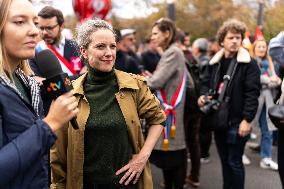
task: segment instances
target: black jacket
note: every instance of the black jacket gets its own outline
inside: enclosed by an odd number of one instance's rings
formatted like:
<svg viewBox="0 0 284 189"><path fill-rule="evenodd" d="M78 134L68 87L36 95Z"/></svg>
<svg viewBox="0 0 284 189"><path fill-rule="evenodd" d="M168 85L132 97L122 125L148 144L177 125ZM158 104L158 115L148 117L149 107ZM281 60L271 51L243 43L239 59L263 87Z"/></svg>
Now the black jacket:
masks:
<svg viewBox="0 0 284 189"><path fill-rule="evenodd" d="M139 67L139 63L131 56L130 56L126 53L120 50L118 50L116 55L115 68L118 70L123 71L129 73L137 74L141 74L141 71Z"/></svg>
<svg viewBox="0 0 284 189"><path fill-rule="evenodd" d="M245 49L241 47L238 52L237 57L237 63L238 63L235 74L233 78L231 88L232 86L230 105L229 120L234 124L238 124L244 119L251 123L256 113L258 105L258 98L260 94L261 85L260 84L260 72L258 67L255 61L251 58L249 54ZM204 78L201 82L201 95L206 95L210 88L214 88L215 84L220 81L214 80L215 75L216 71L218 76L220 71L218 68L224 54L224 50L222 49L212 58L209 64L205 69Z"/></svg>
<svg viewBox="0 0 284 189"><path fill-rule="evenodd" d="M156 52L154 52L150 50L146 51L141 54L142 63L144 67L144 70L146 70L152 73L156 70L157 65L160 59L160 55Z"/></svg>

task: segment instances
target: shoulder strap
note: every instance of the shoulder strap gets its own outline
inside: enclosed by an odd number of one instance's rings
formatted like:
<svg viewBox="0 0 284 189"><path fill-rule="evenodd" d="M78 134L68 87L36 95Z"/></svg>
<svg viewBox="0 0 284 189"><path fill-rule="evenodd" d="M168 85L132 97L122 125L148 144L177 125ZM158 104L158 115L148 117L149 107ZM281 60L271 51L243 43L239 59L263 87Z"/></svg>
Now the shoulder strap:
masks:
<svg viewBox="0 0 284 189"><path fill-rule="evenodd" d="M230 96L232 89L232 81L235 74L238 63L235 63L235 65L232 73L231 78L228 84L226 95L228 98Z"/></svg>
<svg viewBox="0 0 284 189"><path fill-rule="evenodd" d="M234 57L231 61L226 74L223 77L224 82L222 90L219 96L218 95L218 100L221 102L224 98L226 94L226 101L229 96L231 92L231 83L236 70L237 64L237 62L235 58Z"/></svg>

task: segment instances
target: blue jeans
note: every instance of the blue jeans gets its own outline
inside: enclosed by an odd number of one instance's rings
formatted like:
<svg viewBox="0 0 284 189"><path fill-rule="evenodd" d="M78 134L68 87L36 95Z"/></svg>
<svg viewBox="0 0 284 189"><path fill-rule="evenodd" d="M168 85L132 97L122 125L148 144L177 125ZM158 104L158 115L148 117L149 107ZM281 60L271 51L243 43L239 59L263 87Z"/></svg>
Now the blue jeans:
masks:
<svg viewBox="0 0 284 189"><path fill-rule="evenodd" d="M238 129L237 127L235 128L231 128L226 131L221 131L215 132L215 139L218 152L221 160L223 180L223 189L244 189L245 177L245 170L242 161L242 157L244 150L245 145L248 139L248 137L240 137L238 134Z"/></svg>
<svg viewBox="0 0 284 189"><path fill-rule="evenodd" d="M264 105L259 118L259 125L261 132L261 145L260 143L261 150L260 155L261 153L261 158L271 158L272 156L272 146L273 138L272 133L273 132L269 131L267 121L266 106Z"/></svg>

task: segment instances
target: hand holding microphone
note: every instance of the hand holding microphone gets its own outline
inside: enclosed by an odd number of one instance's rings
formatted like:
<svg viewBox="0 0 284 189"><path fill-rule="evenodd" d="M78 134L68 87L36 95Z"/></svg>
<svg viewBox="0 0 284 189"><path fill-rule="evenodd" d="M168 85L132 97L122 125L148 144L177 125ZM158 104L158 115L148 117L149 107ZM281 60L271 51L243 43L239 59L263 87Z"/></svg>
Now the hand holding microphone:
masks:
<svg viewBox="0 0 284 189"><path fill-rule="evenodd" d="M71 91L73 87L69 78L67 74L62 71L60 64L58 59L52 51L48 49L39 52L36 56L36 62L43 77L47 79L42 81L43 85L41 87L42 98L46 100L53 100L50 107L49 111L44 121L50 124L51 128L55 131L70 120L71 124L74 129L78 129L79 128L78 124L76 120L76 115L78 111L76 99L73 95Z"/></svg>
<svg viewBox="0 0 284 189"><path fill-rule="evenodd" d="M79 110L78 107L77 109L78 104L75 97L73 95L72 91L70 91L60 96L53 101L50 107L48 114L44 120L50 127L53 130L51 131L55 131L61 128L64 124L68 122L70 120L75 118Z"/></svg>

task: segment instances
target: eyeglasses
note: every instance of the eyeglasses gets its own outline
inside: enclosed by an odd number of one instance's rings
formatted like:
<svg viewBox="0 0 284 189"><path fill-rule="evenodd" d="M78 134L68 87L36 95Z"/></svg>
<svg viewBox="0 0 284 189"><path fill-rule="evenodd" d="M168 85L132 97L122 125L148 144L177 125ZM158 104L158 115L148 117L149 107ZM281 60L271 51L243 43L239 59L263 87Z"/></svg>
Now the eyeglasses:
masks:
<svg viewBox="0 0 284 189"><path fill-rule="evenodd" d="M46 30L47 32L51 32L54 28L58 26L60 24L57 24L53 26L49 26L43 27L45 26L39 26L39 29L42 31Z"/></svg>

